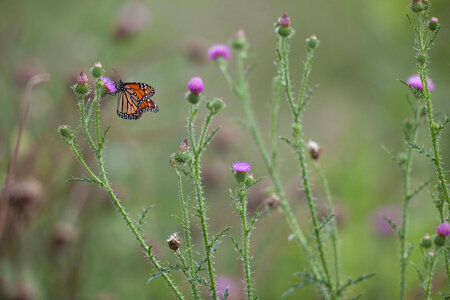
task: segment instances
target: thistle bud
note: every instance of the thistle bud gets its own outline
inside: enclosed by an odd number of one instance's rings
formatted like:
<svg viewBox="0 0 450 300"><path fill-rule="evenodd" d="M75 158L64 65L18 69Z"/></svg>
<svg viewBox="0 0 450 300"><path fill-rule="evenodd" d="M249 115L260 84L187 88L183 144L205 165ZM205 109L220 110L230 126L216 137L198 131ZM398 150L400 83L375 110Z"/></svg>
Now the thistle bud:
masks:
<svg viewBox="0 0 450 300"><path fill-rule="evenodd" d="M425 234L423 238L421 239L421 243L420 243L423 248L427 249L431 247L432 243L431 238L429 234Z"/></svg>
<svg viewBox="0 0 450 300"><path fill-rule="evenodd" d="M171 250L176 251L178 250L182 243L181 239L178 237L177 233L173 233L172 236L171 234L167 240L168 245Z"/></svg>
<svg viewBox="0 0 450 300"><path fill-rule="evenodd" d="M248 45L244 30L242 29L237 29L235 33L234 40L233 38L232 44L232 48L239 50L247 48Z"/></svg>
<svg viewBox="0 0 450 300"><path fill-rule="evenodd" d="M69 140L73 139L74 135L73 131L66 125L62 124L58 129L59 134L64 138L68 140Z"/></svg>
<svg viewBox="0 0 450 300"><path fill-rule="evenodd" d="M254 174L248 174L245 179L245 184L248 188L256 184L256 180L253 175Z"/></svg>
<svg viewBox="0 0 450 300"><path fill-rule="evenodd" d="M98 62L94 64L94 65L90 70L91 73L94 78L100 78L105 72L105 70L103 68L101 63L99 62Z"/></svg>
<svg viewBox="0 0 450 300"><path fill-rule="evenodd" d="M320 42L315 34L312 34L308 39L307 37L306 42L307 48L312 50L313 49L317 48L319 46Z"/></svg>
<svg viewBox="0 0 450 300"><path fill-rule="evenodd" d="M225 106L225 104L223 100L223 98L214 98L212 101L207 103L206 106L211 112L212 114L216 114L220 112Z"/></svg>
<svg viewBox="0 0 450 300"><path fill-rule="evenodd" d="M180 152L185 153L189 151L190 147L190 146L186 138L185 140L181 142L178 148Z"/></svg>
<svg viewBox="0 0 450 300"><path fill-rule="evenodd" d="M251 169L251 164L247 162L240 161L236 161L238 162L233 163L232 168L233 171L237 181L240 183L245 182L247 175L247 171L248 173Z"/></svg>
<svg viewBox="0 0 450 300"><path fill-rule="evenodd" d="M418 13L424 10L425 9L424 5L421 0L413 0L413 1L410 7L413 12Z"/></svg>
<svg viewBox="0 0 450 300"><path fill-rule="evenodd" d="M202 79L199 77L194 77L189 80L188 85L189 92L186 95L187 99L191 104L195 104L199 102L201 99L200 94L204 89L204 85Z"/></svg>
<svg viewBox="0 0 450 300"><path fill-rule="evenodd" d="M291 21L287 13L284 13L278 20L277 24L276 24L278 28L277 31L279 35L283 37L287 37L291 35L292 31L292 29L290 25L291 23Z"/></svg>
<svg viewBox="0 0 450 300"><path fill-rule="evenodd" d="M89 86L88 85L88 79L87 75L83 72L81 72L77 78L77 82L73 87L74 90L76 94L82 95L86 95L89 94L90 90Z"/></svg>
<svg viewBox="0 0 450 300"><path fill-rule="evenodd" d="M417 56L417 60L422 66L426 61L427 57L426 52L422 51L424 52L419 53Z"/></svg>
<svg viewBox="0 0 450 300"><path fill-rule="evenodd" d="M436 31L439 26L438 19L436 17L432 17L429 22L428 25L428 26L431 31Z"/></svg>

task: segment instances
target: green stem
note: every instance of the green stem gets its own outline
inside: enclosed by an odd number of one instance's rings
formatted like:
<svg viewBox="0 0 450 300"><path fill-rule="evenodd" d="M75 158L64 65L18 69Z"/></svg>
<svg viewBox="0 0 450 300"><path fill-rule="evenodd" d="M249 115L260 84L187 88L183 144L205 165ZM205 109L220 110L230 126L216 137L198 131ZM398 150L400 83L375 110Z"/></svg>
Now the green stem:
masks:
<svg viewBox="0 0 450 300"><path fill-rule="evenodd" d="M243 253L242 257L245 277L246 278L247 296L247 300L253 300L253 295L251 275L251 265L249 259L250 236L251 230L248 226L247 207L246 192L245 188L241 188L240 192L237 193L239 197L240 203L239 211L241 218L243 234Z"/></svg>
<svg viewBox="0 0 450 300"><path fill-rule="evenodd" d="M102 182L94 173L89 167L84 160L81 154L78 150L75 144L75 141L70 141L69 144L74 154L80 163L83 167L89 174L96 183L101 184L102 184Z"/></svg>
<svg viewBox="0 0 450 300"><path fill-rule="evenodd" d="M194 298L195 299L200 299L198 288L195 279L196 276L195 271L194 262L192 252L192 248L190 230L189 220L188 209L186 201L184 197L182 186L182 179L181 175L177 169L176 171L178 179L179 195L183 213L183 226L185 230L185 234L186 244L189 262L190 276L190 282Z"/></svg>
<svg viewBox="0 0 450 300"><path fill-rule="evenodd" d="M333 287L326 258L325 259L324 243L320 234L320 230L319 229L320 225L318 221L316 207L309 182L309 179L305 157L302 136L302 130L300 125L298 134L294 132L295 143L297 150L298 158L300 163L301 175L303 183L303 186L312 218L313 229L317 244L320 259L325 276L325 280L329 286L331 294L332 294L332 299L337 299L336 289Z"/></svg>
<svg viewBox="0 0 450 300"><path fill-rule="evenodd" d="M334 214L335 215L331 221L332 227L331 233L333 253L334 264L335 274L335 286L337 290L340 285L339 257L338 242L338 237L336 220L336 216L334 210L334 208L330 191L327 178L326 178L325 174L321 171L319 163L315 161L316 168L321 179L325 191L329 213L330 215Z"/></svg>
<svg viewBox="0 0 450 300"><path fill-rule="evenodd" d="M100 100L101 88L102 88L100 84L101 80L102 79L97 79L96 82L95 102L96 108L95 106L96 116L96 135L98 147L98 150L100 147L100 131L99 114Z"/></svg>
<svg viewBox="0 0 450 300"><path fill-rule="evenodd" d="M431 261L428 262L427 265L426 282L425 280L424 295L425 299L430 300L431 300L431 286L434 270L440 249L438 249L434 255L430 257L428 257Z"/></svg>
<svg viewBox="0 0 450 300"><path fill-rule="evenodd" d="M203 126L200 140L196 148L195 145L194 132L192 122L193 124L198 108L196 104L191 109L191 114L188 127L190 139L194 149L193 174L195 192L198 204L198 209L202 230L204 244L207 264L208 266L208 271L213 299L218 300L217 290L215 280L214 269L212 259L212 250L209 238L207 226L206 209L205 201L203 193L203 188L201 183L200 170L200 159L203 152L203 143L204 137L208 129L212 116L210 112Z"/></svg>
<svg viewBox="0 0 450 300"><path fill-rule="evenodd" d="M401 267L400 272L400 300L404 299L405 295L406 279L406 269L408 262L408 258L405 253L406 249L408 222L408 205L411 198L409 183L410 183L410 175L412 160L412 148L408 147L406 159L403 169L403 183L404 193L402 215L402 224L400 234L400 263ZM407 137L407 141L410 143L415 143L420 116L421 108L416 106L414 114L413 125L411 133Z"/></svg>
<svg viewBox="0 0 450 300"><path fill-rule="evenodd" d="M250 95L247 82L246 83L243 66L243 62L245 55L238 55L239 66L239 84L234 85L230 77L226 68L220 68L221 71L228 83L230 88L241 101L244 108L244 112L246 116L248 126L262 157L274 186L275 191L280 198L281 208L288 225L305 254L308 263L314 275L318 278L322 278L322 276L306 239L302 231L291 207L287 199L282 186L281 181L275 167L275 161L272 162L268 153L265 147L252 110L250 102ZM326 300L328 299L328 295L321 289L322 294ZM244 90L239 90L237 86L241 88Z"/></svg>
<svg viewBox="0 0 450 300"><path fill-rule="evenodd" d="M301 86L298 97L297 104L297 109L298 109L296 114L293 115L297 118L298 118L304 105L304 98L308 77L309 79L310 72L312 68L312 64L314 56L314 54L313 50L308 50L307 53L307 61L304 70L303 78L302 81ZM294 120L297 121L297 119Z"/></svg>

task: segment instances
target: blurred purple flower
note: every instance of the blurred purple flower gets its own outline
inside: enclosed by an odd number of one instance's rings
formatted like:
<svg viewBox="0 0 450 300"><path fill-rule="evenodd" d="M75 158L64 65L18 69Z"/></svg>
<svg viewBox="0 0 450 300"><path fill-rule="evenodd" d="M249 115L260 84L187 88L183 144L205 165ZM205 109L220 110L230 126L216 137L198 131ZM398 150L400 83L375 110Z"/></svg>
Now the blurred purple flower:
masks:
<svg viewBox="0 0 450 300"><path fill-rule="evenodd" d="M415 89L422 91L423 88L422 85L421 79L419 74L415 74L415 75L410 76L407 81L408 84ZM435 87L433 82L430 77L427 76L428 87L430 92L434 90Z"/></svg>
<svg viewBox="0 0 450 300"><path fill-rule="evenodd" d="M227 300L235 300L242 299L240 292L241 288L240 289L240 284L231 278L223 276L220 276L216 278L216 285L219 297L222 298L225 293L225 292L228 287L228 292L229 296L228 296Z"/></svg>
<svg viewBox="0 0 450 300"><path fill-rule="evenodd" d="M197 94L201 93L204 89L204 85L202 79L199 77L194 77L190 79L188 83L188 87L191 93Z"/></svg>
<svg viewBox="0 0 450 300"><path fill-rule="evenodd" d="M114 32L115 37L120 38L127 37L138 32L147 26L149 22L150 18L150 14L149 10L147 6L141 3L130 2L123 5L120 12L116 25Z"/></svg>
<svg viewBox="0 0 450 300"><path fill-rule="evenodd" d="M385 218L389 219L395 224L399 224L400 220L400 209L396 206L384 206L376 210L372 215L372 222L374 229L376 233L383 236L387 236L393 234L394 232L392 228L388 222Z"/></svg>
<svg viewBox="0 0 450 300"><path fill-rule="evenodd" d="M115 83L109 78L105 76L102 76L101 79L103 82L105 87L108 92L109 93L113 94L117 92L117 89Z"/></svg>
<svg viewBox="0 0 450 300"><path fill-rule="evenodd" d="M238 162L233 163L232 167L235 172L240 172L242 173L247 172L251 170L251 164L247 162L236 161Z"/></svg>
<svg viewBox="0 0 450 300"><path fill-rule="evenodd" d="M231 57L231 53L230 49L227 45L221 44L218 44L214 45L209 49L208 54L209 58L213 61L215 61L217 58L222 57L227 60L229 60Z"/></svg>
<svg viewBox="0 0 450 300"><path fill-rule="evenodd" d="M82 72L80 72L79 76L77 78L77 83L80 84L87 84L88 82L88 78L86 73Z"/></svg>
<svg viewBox="0 0 450 300"><path fill-rule="evenodd" d="M286 14L288 13L284 13L283 16L278 19L278 23L279 22L281 26L286 27L290 26L291 21L288 15Z"/></svg>
<svg viewBox="0 0 450 300"><path fill-rule="evenodd" d="M450 223L446 222L445 222L441 224L436 228L436 230L437 234L445 238L446 237L450 235Z"/></svg>

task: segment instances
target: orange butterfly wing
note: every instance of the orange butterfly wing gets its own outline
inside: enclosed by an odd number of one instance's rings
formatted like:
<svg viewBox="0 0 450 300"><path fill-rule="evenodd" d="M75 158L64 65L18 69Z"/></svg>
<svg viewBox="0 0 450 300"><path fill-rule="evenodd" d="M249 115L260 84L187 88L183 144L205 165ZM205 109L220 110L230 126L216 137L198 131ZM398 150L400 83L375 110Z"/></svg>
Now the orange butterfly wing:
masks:
<svg viewBox="0 0 450 300"><path fill-rule="evenodd" d="M154 95L155 91L150 85L143 83L123 83L120 81L117 85L118 93L118 97L117 112L118 116L124 119L129 119L136 120L140 118L144 112L148 111L157 112L160 110L155 103L149 98Z"/></svg>

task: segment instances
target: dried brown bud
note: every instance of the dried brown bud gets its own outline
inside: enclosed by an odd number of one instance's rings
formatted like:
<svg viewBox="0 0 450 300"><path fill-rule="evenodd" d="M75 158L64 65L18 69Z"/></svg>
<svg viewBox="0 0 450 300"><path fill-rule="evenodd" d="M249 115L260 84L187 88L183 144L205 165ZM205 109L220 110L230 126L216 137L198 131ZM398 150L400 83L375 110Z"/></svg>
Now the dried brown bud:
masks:
<svg viewBox="0 0 450 300"><path fill-rule="evenodd" d="M75 230L71 224L62 222L55 225L53 229L51 241L51 245L50 245L52 253L56 253L73 244L74 244L77 238L77 234Z"/></svg>
<svg viewBox="0 0 450 300"><path fill-rule="evenodd" d="M173 233L172 236L171 234L167 240L167 244L168 243L170 249L174 251L177 251L180 246L181 246L182 242L180 238L178 237L177 233Z"/></svg>
<svg viewBox="0 0 450 300"><path fill-rule="evenodd" d="M321 151L321 147L315 142L311 140L310 140L307 145L307 147L311 157L312 158L315 160L316 160L319 158Z"/></svg>
<svg viewBox="0 0 450 300"><path fill-rule="evenodd" d="M185 153L189 151L190 147L190 146L186 138L185 140L181 142L178 148L180 152Z"/></svg>
<svg viewBox="0 0 450 300"><path fill-rule="evenodd" d="M9 201L9 205L19 213L29 208L35 207L41 198L43 193L42 184L37 179L33 178L29 178L27 179L21 179L14 182L10 185L8 189Z"/></svg>
<svg viewBox="0 0 450 300"><path fill-rule="evenodd" d="M274 209L278 207L280 205L281 201L279 197L276 193L271 193L263 202L263 206L269 209Z"/></svg>

